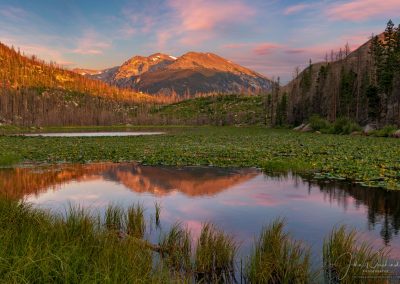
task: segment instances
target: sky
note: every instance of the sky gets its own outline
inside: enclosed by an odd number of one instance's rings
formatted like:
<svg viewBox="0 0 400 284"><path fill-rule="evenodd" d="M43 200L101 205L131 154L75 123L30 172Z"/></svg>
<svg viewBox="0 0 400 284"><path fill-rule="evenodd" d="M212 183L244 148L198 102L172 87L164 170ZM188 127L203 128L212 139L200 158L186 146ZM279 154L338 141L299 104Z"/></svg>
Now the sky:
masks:
<svg viewBox="0 0 400 284"><path fill-rule="evenodd" d="M0 0L0 42L18 47L26 54L34 54L47 61L54 61L68 68L77 68L102 69L119 65L134 55L148 55L158 52L179 56L189 51L211 52L256 71L271 78L281 77L282 83L291 80L296 66L304 68L311 58L312 62L323 61L326 53L344 46L348 42L352 50L368 40L372 33L376 34L383 31L388 20L392 19L396 25L400 23L400 0L331 0L309 1L287 0L99 0L34 0Z"/></svg>

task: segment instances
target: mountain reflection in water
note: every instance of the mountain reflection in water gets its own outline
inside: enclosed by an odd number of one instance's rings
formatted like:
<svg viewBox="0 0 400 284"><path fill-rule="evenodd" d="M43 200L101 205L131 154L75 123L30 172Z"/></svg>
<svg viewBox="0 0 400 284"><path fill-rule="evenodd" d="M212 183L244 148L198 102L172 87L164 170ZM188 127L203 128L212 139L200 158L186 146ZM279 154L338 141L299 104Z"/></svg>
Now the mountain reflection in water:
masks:
<svg viewBox="0 0 400 284"><path fill-rule="evenodd" d="M322 241L335 225L346 224L358 229L362 238L373 243L378 247L385 245L391 248L393 256L400 256L400 241L399 237L400 219L400 192L366 188L350 184L340 183L308 181L290 174L273 176L264 174L255 169L225 169L209 167L154 167L128 163L121 164L99 163L100 164L43 166L28 168L0 169L0 193L14 199L23 199L42 207L58 210L69 202L80 204L93 202L96 206L104 208L110 203L122 203L127 206L135 202L141 202L151 213L156 200L162 202L162 221L168 225L180 220L188 225L196 235L204 221L212 221L242 241L244 247L250 248L253 240L263 226L277 217L285 217L288 224L288 230L294 233L295 237L311 244L318 250L322 245Z"/></svg>

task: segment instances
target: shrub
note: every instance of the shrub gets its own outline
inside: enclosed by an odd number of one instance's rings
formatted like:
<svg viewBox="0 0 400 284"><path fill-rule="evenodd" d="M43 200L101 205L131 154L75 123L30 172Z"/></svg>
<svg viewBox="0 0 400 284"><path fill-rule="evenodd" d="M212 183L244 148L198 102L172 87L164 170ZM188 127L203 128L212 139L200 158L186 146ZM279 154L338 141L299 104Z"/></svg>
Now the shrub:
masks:
<svg viewBox="0 0 400 284"><path fill-rule="evenodd" d="M344 117L340 117L342 118L338 118L333 124L332 129L332 133L335 134L350 134L355 131L361 131L361 127L359 125L348 118Z"/></svg>
<svg viewBox="0 0 400 284"><path fill-rule="evenodd" d="M397 130L397 126L395 125L388 125L383 128L378 130L376 130L371 132L370 135L380 137L389 137L393 135L396 131Z"/></svg>
<svg viewBox="0 0 400 284"><path fill-rule="evenodd" d="M318 131L325 132L323 131L327 132L327 131L331 126L330 122L323 118L322 118L318 115L314 115L309 118L309 122L313 130Z"/></svg>

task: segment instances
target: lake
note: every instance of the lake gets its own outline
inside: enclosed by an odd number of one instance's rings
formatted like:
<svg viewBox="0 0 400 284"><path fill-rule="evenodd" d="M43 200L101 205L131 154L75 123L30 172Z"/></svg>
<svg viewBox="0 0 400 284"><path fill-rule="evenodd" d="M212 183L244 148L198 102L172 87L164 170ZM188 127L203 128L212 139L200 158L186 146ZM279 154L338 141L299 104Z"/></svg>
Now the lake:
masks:
<svg viewBox="0 0 400 284"><path fill-rule="evenodd" d="M323 238L336 226L344 224L357 229L362 239L371 242L377 248L384 246L389 247L393 258L400 258L400 192L366 188L344 183L320 182L307 180L291 174L270 175L263 173L256 169L225 169L209 167L154 167L128 163L124 164L104 163L100 164L42 166L0 170L0 190L8 196L29 202L38 207L51 210L56 213L64 213L70 205L79 205L91 211L102 214L109 203L126 207L139 202L145 206L147 219L154 215L154 204L157 200L161 205L161 225L164 231L178 220L187 225L195 237L199 234L202 222L211 221L228 233L233 235L241 244L239 253L242 257L248 254L254 239L263 227L278 217L286 218L287 228L296 239L302 240L311 245L315 261L320 261ZM148 232L148 239L155 242L159 239L159 232Z"/></svg>

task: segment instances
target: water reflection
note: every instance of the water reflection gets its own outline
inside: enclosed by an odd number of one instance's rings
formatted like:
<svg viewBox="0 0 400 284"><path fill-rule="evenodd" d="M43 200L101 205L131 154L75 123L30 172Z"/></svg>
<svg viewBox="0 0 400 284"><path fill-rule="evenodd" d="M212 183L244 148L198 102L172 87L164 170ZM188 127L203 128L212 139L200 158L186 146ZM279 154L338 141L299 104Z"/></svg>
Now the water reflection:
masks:
<svg viewBox="0 0 400 284"><path fill-rule="evenodd" d="M186 195L194 197L206 195L212 196L229 188L252 178L260 173L254 169L231 169L229 170L217 168L191 167L182 168L141 166L136 164L121 164L103 163L105 164L73 165L54 166L35 168L26 168L6 169L0 170L0 189L2 194L14 198L20 199L32 194L37 196L51 189L56 190L61 189L63 185L72 181L79 182L86 182L96 180L114 181L137 193L149 193L159 196L170 194L176 190Z"/></svg>
<svg viewBox="0 0 400 284"><path fill-rule="evenodd" d="M400 220L400 192L365 188L354 185L307 181L293 175L265 175L254 169L226 169L199 167L180 168L143 166L135 164L109 164L71 165L0 170L0 192L12 198L24 199L38 206L55 210L63 210L70 203L103 210L109 203L116 203L126 207L139 201L148 209L147 214L151 216L155 200L160 201L162 205L161 219L164 225L168 226L179 220L189 226L195 237L199 232L202 222L211 220L227 232L236 236L242 243L242 250L247 251L262 227L277 217L286 217L288 228L298 239L306 241L312 245L315 252L320 254L323 239L335 225L347 224L358 229L364 239L373 243L378 247L385 245L392 249L392 256L400 258L400 240L399 236Z"/></svg>

